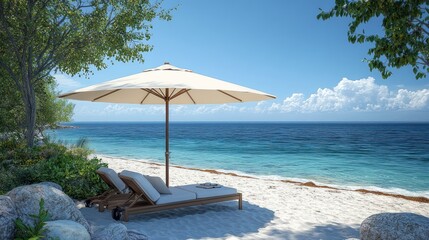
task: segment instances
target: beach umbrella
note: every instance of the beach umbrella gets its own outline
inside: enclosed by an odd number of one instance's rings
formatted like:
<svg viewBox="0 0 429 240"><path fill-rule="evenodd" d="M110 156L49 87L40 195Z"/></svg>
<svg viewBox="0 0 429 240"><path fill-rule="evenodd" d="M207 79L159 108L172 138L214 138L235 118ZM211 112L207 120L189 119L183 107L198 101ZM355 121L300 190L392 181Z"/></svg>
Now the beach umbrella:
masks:
<svg viewBox="0 0 429 240"><path fill-rule="evenodd" d="M86 101L99 102L141 104L165 104L165 151L166 183L169 187L169 108L170 104L215 104L234 103L274 99L275 96L259 91L234 84L199 74L187 69L182 69L174 66L168 63L165 63L157 68L147 69L140 73L105 82L76 90L59 96L61 98Z"/></svg>

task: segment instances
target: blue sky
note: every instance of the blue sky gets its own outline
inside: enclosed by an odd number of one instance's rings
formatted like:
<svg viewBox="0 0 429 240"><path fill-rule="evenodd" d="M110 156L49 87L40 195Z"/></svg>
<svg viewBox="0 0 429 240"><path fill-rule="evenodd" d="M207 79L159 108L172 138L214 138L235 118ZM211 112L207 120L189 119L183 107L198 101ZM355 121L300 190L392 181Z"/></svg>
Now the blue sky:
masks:
<svg viewBox="0 0 429 240"><path fill-rule="evenodd" d="M149 68L157 67L167 61L178 67L190 69L195 72L266 92L278 96L275 100L256 103L217 105L190 105L172 106L171 111L171 121L429 121L429 78L415 80L411 68L395 70L389 79L383 80L379 72L375 71L371 72L363 59L367 57L368 44L352 44L347 41L347 34L349 19L337 18L325 21L315 19L321 8L327 10L334 5L334 1L287 1L225 0L211 1L183 0L181 1L165 1L165 8L179 6L173 13L173 21L154 21L153 26L152 37L149 43L154 46L153 51L145 54L145 63L116 63L103 70L95 72L89 79L56 73L55 76L59 84L58 89L63 93L79 88L137 73ZM131 105L72 101L75 105L74 121L164 121L164 108L160 105ZM366 31L379 32L379 27L374 20L366 26Z"/></svg>

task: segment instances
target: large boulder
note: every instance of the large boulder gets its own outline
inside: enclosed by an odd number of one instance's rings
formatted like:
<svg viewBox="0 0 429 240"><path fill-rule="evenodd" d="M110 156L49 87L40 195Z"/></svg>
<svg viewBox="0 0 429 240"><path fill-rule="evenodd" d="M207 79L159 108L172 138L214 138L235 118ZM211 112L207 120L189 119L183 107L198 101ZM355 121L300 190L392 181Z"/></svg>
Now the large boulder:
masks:
<svg viewBox="0 0 429 240"><path fill-rule="evenodd" d="M49 186L56 188L61 191L63 191L62 187L58 184L53 182L41 182L37 184L41 184Z"/></svg>
<svg viewBox="0 0 429 240"><path fill-rule="evenodd" d="M33 223L33 218L29 215L37 215L39 211L39 202L43 197L45 204L45 208L49 214L49 220L71 220L83 225L90 233L90 228L88 223L81 213L76 207L72 199L60 190L54 187L43 184L33 184L15 188L7 194L15 204L18 217L22 219L25 224L32 225Z"/></svg>
<svg viewBox="0 0 429 240"><path fill-rule="evenodd" d="M15 226L14 222L17 218L18 217L15 205L9 196L0 196L0 239L9 240L9 239L13 239L15 231Z"/></svg>
<svg viewBox="0 0 429 240"><path fill-rule="evenodd" d="M104 227L97 229L92 236L92 240L128 240L128 238L127 229L125 225L118 223L113 223Z"/></svg>
<svg viewBox="0 0 429 240"><path fill-rule="evenodd" d="M149 239L148 236L138 231L133 230L129 230L127 231L128 237L128 239L131 240L147 240Z"/></svg>
<svg viewBox="0 0 429 240"><path fill-rule="evenodd" d="M45 239L51 239L72 240L90 240L91 238L90 234L88 232L85 227L78 223L73 221L67 220L58 220L54 221L47 221L45 227L46 230L45 235Z"/></svg>
<svg viewBox="0 0 429 240"><path fill-rule="evenodd" d="M411 213L379 213L381 214L376 214L369 217L362 222L360 229L360 234L361 240L425 240L429 239L429 218L419 215Z"/></svg>
<svg viewBox="0 0 429 240"><path fill-rule="evenodd" d="M124 224L118 223L113 223L104 227L100 227L96 230L95 230L93 235L92 236L92 240L147 240L148 238L146 235L140 232L131 230L127 230L127 228Z"/></svg>

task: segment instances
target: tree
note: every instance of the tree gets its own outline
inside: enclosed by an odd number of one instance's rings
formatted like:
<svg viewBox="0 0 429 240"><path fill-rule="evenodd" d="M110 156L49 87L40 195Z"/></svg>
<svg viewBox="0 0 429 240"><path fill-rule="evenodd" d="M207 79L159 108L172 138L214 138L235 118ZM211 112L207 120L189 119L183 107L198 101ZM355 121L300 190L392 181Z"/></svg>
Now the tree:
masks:
<svg viewBox="0 0 429 240"><path fill-rule="evenodd" d="M49 76L44 85L38 84L35 90L37 111L36 118L36 125L35 127L40 133L47 128L51 128L56 127L58 122L70 121L71 117L72 117L74 105L66 101L66 100L55 97L59 93L55 91L56 84L53 77ZM7 74L1 74L0 70L0 95L3 99L0 103L0 133L9 134L14 134L21 137L26 133L22 131L25 117L25 112L23 103L21 100L20 93L11 79L6 79L3 77Z"/></svg>
<svg viewBox="0 0 429 240"><path fill-rule="evenodd" d="M0 0L0 66L9 78L13 80L20 94L25 110L25 136L28 146L33 146L37 106L35 88L44 86L50 73L57 70L73 75L78 73L89 74L91 65L101 69L106 67L105 58L121 61L135 60L143 62L143 52L151 51L152 47L146 43L150 38L151 21L157 18L168 20L171 18L169 11L162 10L159 2L152 3L146 0L85 0L69 1L47 0Z"/></svg>
<svg viewBox="0 0 429 240"><path fill-rule="evenodd" d="M326 12L322 10L316 18L325 20L334 17L350 17L352 21L349 25L348 36L349 43L362 43L367 42L372 43L375 45L367 51L373 57L367 61L370 69L378 69L381 73L384 79L388 78L393 73L388 69L395 68L400 68L407 65L411 65L413 69L416 79L424 78L429 71L429 1L425 0L379 0L375 1L351 0L336 0L335 5L331 10ZM370 34L366 34L362 26L372 19L380 19L382 22L382 28L385 35ZM357 33L358 27L362 27L362 33Z"/></svg>

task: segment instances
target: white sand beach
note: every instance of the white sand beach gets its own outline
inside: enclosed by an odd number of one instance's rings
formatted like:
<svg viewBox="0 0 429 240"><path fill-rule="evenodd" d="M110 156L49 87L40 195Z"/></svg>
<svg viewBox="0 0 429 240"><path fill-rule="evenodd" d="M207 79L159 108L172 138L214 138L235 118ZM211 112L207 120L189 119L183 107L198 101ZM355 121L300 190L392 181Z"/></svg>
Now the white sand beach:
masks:
<svg viewBox="0 0 429 240"><path fill-rule="evenodd" d="M199 206L141 215L131 215L128 222L123 222L129 229L133 229L143 232L151 239L331 239L338 239L359 238L359 226L363 220L373 214L384 212L411 212L429 217L429 204L388 196L345 190L340 190L327 188L309 187L277 180L269 180L177 167L172 166L170 170L170 186L208 182L213 182L236 188L243 194L243 211L238 210L236 201ZM149 175L156 175L164 178L164 166L156 164L132 160L119 159L103 156L98 156L112 168L118 172L126 169ZM116 221L112 219L109 211L99 213L96 208L82 208L81 211L90 223L96 226L107 225Z"/></svg>

